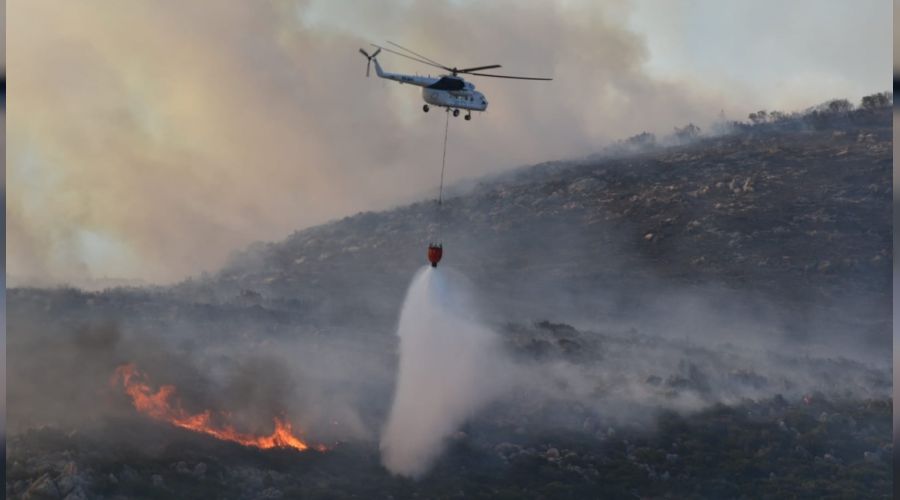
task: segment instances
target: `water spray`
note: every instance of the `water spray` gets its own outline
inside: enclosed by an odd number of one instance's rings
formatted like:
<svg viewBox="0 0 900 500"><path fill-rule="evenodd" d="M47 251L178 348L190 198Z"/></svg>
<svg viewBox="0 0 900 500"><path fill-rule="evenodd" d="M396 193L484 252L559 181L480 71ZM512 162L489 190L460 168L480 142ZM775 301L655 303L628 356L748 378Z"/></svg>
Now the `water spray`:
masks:
<svg viewBox="0 0 900 500"><path fill-rule="evenodd" d="M499 343L495 334L476 319L475 309L467 293L461 277L450 270L424 267L413 277L400 316L397 333L400 341L400 362L393 403L381 442L382 462L392 473L413 477L420 477L439 456L447 439L469 418L497 395L502 384L496 372L499 359Z"/></svg>

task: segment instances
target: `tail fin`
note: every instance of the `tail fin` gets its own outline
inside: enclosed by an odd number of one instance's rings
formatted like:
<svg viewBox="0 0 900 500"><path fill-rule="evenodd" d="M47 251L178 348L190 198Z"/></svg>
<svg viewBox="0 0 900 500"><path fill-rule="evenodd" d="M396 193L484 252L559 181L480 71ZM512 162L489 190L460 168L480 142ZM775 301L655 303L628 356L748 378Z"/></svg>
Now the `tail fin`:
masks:
<svg viewBox="0 0 900 500"><path fill-rule="evenodd" d="M375 57L376 54L377 56L377 51L372 57L372 61L375 65L376 73L379 77L383 77L384 73L378 61Z"/></svg>

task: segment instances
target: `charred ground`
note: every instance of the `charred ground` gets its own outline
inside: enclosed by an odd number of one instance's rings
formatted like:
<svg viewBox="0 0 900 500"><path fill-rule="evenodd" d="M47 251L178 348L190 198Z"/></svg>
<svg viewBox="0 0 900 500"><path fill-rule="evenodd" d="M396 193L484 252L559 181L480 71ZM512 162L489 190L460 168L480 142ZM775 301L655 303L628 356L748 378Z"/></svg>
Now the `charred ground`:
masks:
<svg viewBox="0 0 900 500"><path fill-rule="evenodd" d="M377 435L390 403L396 343L393 330L410 276L424 263L425 242L435 233L436 205L424 202L382 213L364 213L299 232L281 242L257 244L238 255L221 271L172 286L86 292L73 289L15 289L8 291L8 401L7 496L14 498L318 497L539 498L592 496L755 497L771 495L885 497L890 494L891 196L892 132L890 110L864 111L731 129L727 134L682 145L613 152L580 161L541 164L456 189L442 207L445 262L471 279L487 317L519 363L576 375L548 378L530 391L515 391L483 413L454 438L446 455L422 482L393 478L378 464ZM189 405L233 409L244 425L264 427L274 413L295 417L328 452L259 451L198 436L136 416L128 401L108 384L116 365L135 361L162 383L175 383Z"/></svg>

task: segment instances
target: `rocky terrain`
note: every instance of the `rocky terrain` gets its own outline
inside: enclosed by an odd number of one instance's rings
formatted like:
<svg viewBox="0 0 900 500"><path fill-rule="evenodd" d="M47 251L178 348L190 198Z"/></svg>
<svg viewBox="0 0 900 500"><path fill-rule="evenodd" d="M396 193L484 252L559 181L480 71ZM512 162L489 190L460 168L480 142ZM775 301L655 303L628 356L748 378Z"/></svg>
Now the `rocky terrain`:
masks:
<svg viewBox="0 0 900 500"><path fill-rule="evenodd" d="M529 312L540 301L547 316L567 318L598 306L613 282L617 301L642 300L655 289L711 287L740 292L747 301L760 296L812 316L833 315L839 322L851 317L888 319L891 259L891 174L892 140L888 113L818 130L775 130L760 127L683 146L580 161L541 164L481 183L446 200L440 212L431 200L384 213L364 213L292 235L282 242L258 245L237 256L229 266L213 276L183 284L175 291L188 299L220 303L248 301L276 309L286 300L292 310L307 309L311 316L347 320L368 314L390 327L412 271L424 262L424 246L429 239L443 239L446 263L470 277L489 300L524 303ZM887 347L886 323L876 323L863 333L865 340ZM581 303L567 311L559 310L574 300Z"/></svg>
<svg viewBox="0 0 900 500"><path fill-rule="evenodd" d="M722 134L671 146L625 144L584 160L541 164L453 188L440 210L431 200L379 213L362 213L245 249L220 271L167 287L120 288L97 292L19 288L8 291L8 399L7 496L13 498L577 498L587 496L626 498L888 497L891 485L891 115L885 108L830 114L815 113L776 122L732 125ZM445 267L467 276L488 321L515 362L539 376L531 386L507 393L458 432L434 470L419 482L390 476L379 462L377 437L390 403L396 357L396 318L412 273L425 263L425 245L436 238L445 243ZM297 417L313 440L329 445L328 451L256 450L202 436L137 415L126 398L110 387L109 376L122 362L136 362L195 402L252 413L260 408Z"/></svg>
<svg viewBox="0 0 900 500"><path fill-rule="evenodd" d="M749 369L730 369L721 380L708 367L708 361L735 362L731 357L693 346L677 345L684 359L696 360L669 371L659 365L639 382L676 406L679 399L689 395L711 398L705 409L687 414L673 409L643 409L654 416L627 421L606 417L587 404L562 397L538 406L528 405L528 394L511 394L453 436L445 455L423 481L390 476L380 467L377 443L369 441L338 442L329 451L256 450L178 430L146 419L112 418L68 432L56 426L33 428L12 437L8 444L7 495L12 498L248 498L577 498L599 496L615 498L757 498L761 497L888 498L891 485L891 426L890 373L853 365L848 360L786 359L813 366L823 377L822 390L797 396L787 380L764 376ZM618 356L629 350L644 351L655 339L581 332L563 324L543 323L506 326L511 350L528 359L574 359L584 356L606 359L605 352ZM774 385L788 396L739 397L731 405L711 402L724 383L747 396ZM868 377L873 393L847 395L839 373Z"/></svg>

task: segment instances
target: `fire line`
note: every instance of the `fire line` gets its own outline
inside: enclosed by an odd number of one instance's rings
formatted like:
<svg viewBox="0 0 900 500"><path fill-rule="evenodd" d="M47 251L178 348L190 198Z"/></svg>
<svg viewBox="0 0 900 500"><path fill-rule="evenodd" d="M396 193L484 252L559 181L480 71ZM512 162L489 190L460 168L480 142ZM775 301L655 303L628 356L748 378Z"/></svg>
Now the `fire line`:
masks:
<svg viewBox="0 0 900 500"><path fill-rule="evenodd" d="M166 422L174 426L209 435L221 440L229 441L262 449L281 448L292 448L302 451L308 449L310 445L294 434L291 423L278 417L273 418L275 427L272 434L260 436L237 431L233 426L216 424L212 420L212 413L209 409L195 415L185 410L177 402L173 403L176 388L172 385L162 385L155 392L151 387L145 374L138 370L135 364L129 363L117 367L112 381L117 385L121 382L125 392L129 395L136 410L154 419ZM324 451L325 446L315 446L319 451Z"/></svg>

